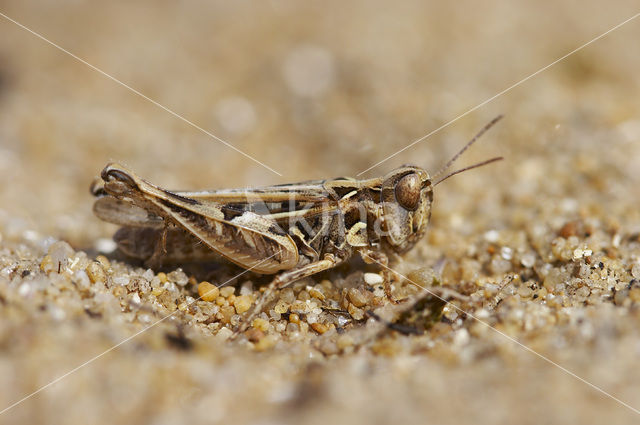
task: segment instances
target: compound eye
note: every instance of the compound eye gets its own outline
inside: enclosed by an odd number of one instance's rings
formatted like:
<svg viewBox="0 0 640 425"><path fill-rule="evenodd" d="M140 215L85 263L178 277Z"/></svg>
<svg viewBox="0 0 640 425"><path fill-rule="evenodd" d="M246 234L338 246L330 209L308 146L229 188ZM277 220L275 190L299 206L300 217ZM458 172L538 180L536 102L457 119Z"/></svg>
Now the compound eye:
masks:
<svg viewBox="0 0 640 425"><path fill-rule="evenodd" d="M417 174L413 173L405 176L398 181L395 188L395 196L398 203L404 208L408 210L413 211L417 209L419 205L421 196L421 179Z"/></svg>

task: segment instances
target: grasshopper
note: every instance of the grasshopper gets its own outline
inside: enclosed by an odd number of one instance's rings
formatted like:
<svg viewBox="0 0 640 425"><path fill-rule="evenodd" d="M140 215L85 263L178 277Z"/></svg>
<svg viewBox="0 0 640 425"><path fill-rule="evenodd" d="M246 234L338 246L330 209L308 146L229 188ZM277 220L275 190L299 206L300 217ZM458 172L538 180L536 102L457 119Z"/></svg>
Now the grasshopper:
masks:
<svg viewBox="0 0 640 425"><path fill-rule="evenodd" d="M97 198L93 210L99 218L122 226L114 237L121 251L128 255L153 263L161 259L173 261L208 259L214 253L244 268L262 274L277 274L252 311L256 315L265 304L269 294L299 279L330 269L347 260L357 251L367 264L377 263L383 266L383 279L386 296L392 302L389 254L401 254L412 248L424 235L430 218L434 187L451 176L502 159L497 157L450 173L434 182L423 168L416 166L402 166L381 177L367 179L339 178L271 186L252 189L230 189L192 192L167 190L147 182L123 166L113 163L107 165L90 189ZM460 155L501 118L500 116L490 122L455 155L434 177L438 177L452 165Z"/></svg>

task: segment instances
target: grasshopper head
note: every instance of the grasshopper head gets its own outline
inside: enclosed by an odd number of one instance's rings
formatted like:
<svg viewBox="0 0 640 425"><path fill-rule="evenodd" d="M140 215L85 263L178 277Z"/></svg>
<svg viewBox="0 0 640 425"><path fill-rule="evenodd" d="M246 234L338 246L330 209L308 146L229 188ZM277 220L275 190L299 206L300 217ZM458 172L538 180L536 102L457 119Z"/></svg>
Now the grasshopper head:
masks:
<svg viewBox="0 0 640 425"><path fill-rule="evenodd" d="M409 249L423 236L430 218L433 195L432 185L429 175L424 169L414 166L403 166L389 173L384 179L382 185L381 198L384 217L383 225L386 241L394 251L403 252Z"/></svg>
<svg viewBox="0 0 640 425"><path fill-rule="evenodd" d="M395 252L402 252L408 250L423 236L430 218L433 195L433 187L453 176L469 170L501 160L503 157L497 157L451 172L443 177L438 178L442 174L473 144L490 128L502 118L501 114L492 120L483 128L450 160L435 175L436 181L432 184L430 176L424 169L414 166L403 166L389 173L384 179L381 198L384 216L383 225L387 242Z"/></svg>

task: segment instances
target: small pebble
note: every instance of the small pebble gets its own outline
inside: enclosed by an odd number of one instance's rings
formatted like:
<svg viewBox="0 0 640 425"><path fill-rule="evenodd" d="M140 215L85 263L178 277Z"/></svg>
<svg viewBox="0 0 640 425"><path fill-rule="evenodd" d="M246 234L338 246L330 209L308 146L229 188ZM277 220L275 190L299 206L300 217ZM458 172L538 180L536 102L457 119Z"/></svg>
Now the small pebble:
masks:
<svg viewBox="0 0 640 425"><path fill-rule="evenodd" d="M252 323L252 327L253 327L262 331L265 332L267 331L269 327L269 323L267 320L260 318L255 318Z"/></svg>
<svg viewBox="0 0 640 425"><path fill-rule="evenodd" d="M187 276L183 271L183 270L179 268L174 271L168 274L167 276L168 280L169 280L175 283L180 286L185 286L188 282L189 280Z"/></svg>
<svg viewBox="0 0 640 425"><path fill-rule="evenodd" d="M241 314L249 310L252 304L252 300L250 296L246 295L243 295L236 297L234 301L234 306L237 313L237 314Z"/></svg>
<svg viewBox="0 0 640 425"><path fill-rule="evenodd" d="M286 288L280 292L280 299L286 302L287 303L292 304L296 299L293 289L290 288Z"/></svg>
<svg viewBox="0 0 640 425"><path fill-rule="evenodd" d="M357 321L362 320L364 317L364 311L350 303L347 309L352 318Z"/></svg>
<svg viewBox="0 0 640 425"><path fill-rule="evenodd" d="M58 265L57 268L66 268L68 264L69 260L75 253L72 247L66 242L62 241L59 241L54 243L49 247L48 254L53 262L53 263Z"/></svg>
<svg viewBox="0 0 640 425"><path fill-rule="evenodd" d="M289 306L285 301L281 300L277 302L274 308L274 312L278 314L283 314L289 311Z"/></svg>
<svg viewBox="0 0 640 425"><path fill-rule="evenodd" d="M221 296L225 298L227 298L234 294L235 290L235 287L231 286L226 286L219 289L220 295Z"/></svg>
<svg viewBox="0 0 640 425"><path fill-rule="evenodd" d="M589 296L591 291L590 291L589 287L585 286L582 286L576 290L576 296L580 298L585 298Z"/></svg>
<svg viewBox="0 0 640 425"><path fill-rule="evenodd" d="M318 322L310 324L310 325L313 330L320 334L324 334L329 329L328 325L327 325L323 323L316 323Z"/></svg>
<svg viewBox="0 0 640 425"><path fill-rule="evenodd" d="M588 257L592 255L592 250L588 249L586 249L576 248L573 252L573 259L576 260L586 257Z"/></svg>
<svg viewBox="0 0 640 425"><path fill-rule="evenodd" d="M306 302L300 301L295 301L289 308L292 313L305 314L309 312L310 310L309 306Z"/></svg>
<svg viewBox="0 0 640 425"><path fill-rule="evenodd" d="M227 305L225 306L221 306L219 312L221 316L224 323L230 323L231 321L231 317L235 314L236 314L235 308L232 306Z"/></svg>
<svg viewBox="0 0 640 425"><path fill-rule="evenodd" d="M269 316L272 320L276 321L280 321L281 319L281 313L279 313L272 309L272 310L269 311Z"/></svg>
<svg viewBox="0 0 640 425"><path fill-rule="evenodd" d="M223 340L227 340L229 338L233 335L233 331L226 327L223 327L217 332L216 337Z"/></svg>
<svg viewBox="0 0 640 425"><path fill-rule="evenodd" d="M364 273L364 280L368 285L373 286L380 284L382 284L384 280L382 276L380 274L374 273Z"/></svg>
<svg viewBox="0 0 640 425"><path fill-rule="evenodd" d="M531 253L527 253L522 256L521 261L522 266L529 268L533 267L535 263L535 255Z"/></svg>
<svg viewBox="0 0 640 425"><path fill-rule="evenodd" d="M356 307L362 307L368 304L370 293L367 291L360 290L359 288L350 288L348 291L348 297L352 304Z"/></svg>
<svg viewBox="0 0 640 425"><path fill-rule="evenodd" d="M129 282L130 280L129 276L125 275L121 275L123 276L115 276L112 278L112 282L116 285L122 286L126 286Z"/></svg>
<svg viewBox="0 0 640 425"><path fill-rule="evenodd" d="M518 294L523 298L529 298L533 295L533 291L531 288L524 286L522 286L518 288Z"/></svg>
<svg viewBox="0 0 640 425"><path fill-rule="evenodd" d="M99 255L96 257L96 261L101 264L104 270L108 270L111 268L111 264L108 258L103 255Z"/></svg>
<svg viewBox="0 0 640 425"><path fill-rule="evenodd" d="M215 301L218 297L220 293L219 289L214 285L206 281L202 281L198 286L198 293L201 299L205 301L211 302Z"/></svg>
<svg viewBox="0 0 640 425"><path fill-rule="evenodd" d="M83 270L78 270L73 274L74 282L77 284L80 289L86 289L90 286L91 282L91 281L87 273Z"/></svg>
<svg viewBox="0 0 640 425"><path fill-rule="evenodd" d="M152 270L151 269L148 269L143 273L142 277L148 281L150 281L154 278L154 274Z"/></svg>
<svg viewBox="0 0 640 425"><path fill-rule="evenodd" d="M87 266L86 271L89 278L93 283L100 282L105 282L107 279L107 275L104 271L101 264L96 261L94 261Z"/></svg>
<svg viewBox="0 0 640 425"><path fill-rule="evenodd" d="M240 289L240 295L251 295L253 292L253 283L250 281L246 281L248 282L243 283Z"/></svg>
<svg viewBox="0 0 640 425"><path fill-rule="evenodd" d="M499 275L507 273L511 268L511 263L503 258L498 256L493 256L495 257L491 260L490 267L492 272Z"/></svg>
<svg viewBox="0 0 640 425"><path fill-rule="evenodd" d="M309 295L312 297L320 300L323 301L325 300L325 295L320 291L322 290L313 287L309 287L308 290Z"/></svg>
<svg viewBox="0 0 640 425"><path fill-rule="evenodd" d="M57 271L58 265L54 263L53 258L49 255L45 255L40 263L40 267L43 272L48 273L53 271Z"/></svg>
<svg viewBox="0 0 640 425"><path fill-rule="evenodd" d="M350 320L343 316L340 316L337 318L338 326L342 327L346 326L347 323L349 323L349 321Z"/></svg>

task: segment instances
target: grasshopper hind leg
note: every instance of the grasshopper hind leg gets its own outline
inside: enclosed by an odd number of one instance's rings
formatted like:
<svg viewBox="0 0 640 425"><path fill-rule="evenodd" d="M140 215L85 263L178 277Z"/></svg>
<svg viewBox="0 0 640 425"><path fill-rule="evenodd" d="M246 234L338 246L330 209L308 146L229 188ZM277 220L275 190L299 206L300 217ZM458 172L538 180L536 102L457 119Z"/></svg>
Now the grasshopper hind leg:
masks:
<svg viewBox="0 0 640 425"><path fill-rule="evenodd" d="M235 335L242 333L247 329L258 314L262 311L266 304L270 301L277 289L285 287L295 281L332 268L345 260L332 254L326 254L323 259L305 265L294 269L283 272L273 279L264 292L259 298L246 319L242 322Z"/></svg>

